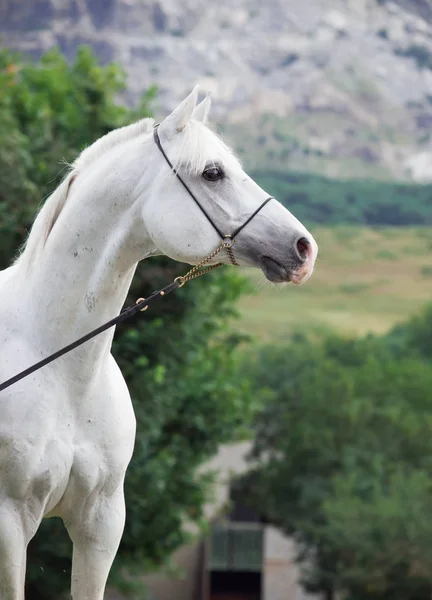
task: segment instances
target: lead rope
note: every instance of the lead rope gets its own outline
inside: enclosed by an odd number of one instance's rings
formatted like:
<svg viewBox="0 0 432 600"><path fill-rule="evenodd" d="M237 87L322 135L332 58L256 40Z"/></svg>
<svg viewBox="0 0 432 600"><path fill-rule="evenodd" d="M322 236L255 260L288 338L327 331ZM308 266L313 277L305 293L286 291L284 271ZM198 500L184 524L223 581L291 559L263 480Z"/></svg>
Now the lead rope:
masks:
<svg viewBox="0 0 432 600"><path fill-rule="evenodd" d="M230 254L233 241L227 238L221 245L207 257L201 261L183 276L176 277L170 284L160 290L154 292L147 298L141 298L137 299L136 303L123 309L121 313L109 321L75 341L36 363L0 384L0 392L14 384L71 351L80 346L94 337L140 312L146 311L151 303L157 299L165 296L176 289L181 287L189 281L197 278L223 265L223 263L218 263L207 267L203 269L201 267L205 265L216 256L224 249Z"/></svg>

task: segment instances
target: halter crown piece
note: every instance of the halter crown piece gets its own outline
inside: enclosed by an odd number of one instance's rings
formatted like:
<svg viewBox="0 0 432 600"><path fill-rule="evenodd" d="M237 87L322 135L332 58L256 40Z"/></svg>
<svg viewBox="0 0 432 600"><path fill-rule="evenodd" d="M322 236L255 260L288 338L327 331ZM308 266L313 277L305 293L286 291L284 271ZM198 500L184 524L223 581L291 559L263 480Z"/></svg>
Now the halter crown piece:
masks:
<svg viewBox="0 0 432 600"><path fill-rule="evenodd" d="M155 124L153 131L153 135L156 146L157 146L174 174L203 213L220 237L222 241L222 245L209 257L203 261L198 265L196 265L197 269L203 264L205 264L223 249L226 250L233 265L239 266L235 259L232 247L234 244L236 237L244 228L262 209L274 197L270 196L248 217L246 221L231 234L223 234L219 227L215 223L209 214L183 179L170 160L162 146L158 132L159 124ZM220 266L220 262L217 266ZM213 266L215 269L216 265Z"/></svg>

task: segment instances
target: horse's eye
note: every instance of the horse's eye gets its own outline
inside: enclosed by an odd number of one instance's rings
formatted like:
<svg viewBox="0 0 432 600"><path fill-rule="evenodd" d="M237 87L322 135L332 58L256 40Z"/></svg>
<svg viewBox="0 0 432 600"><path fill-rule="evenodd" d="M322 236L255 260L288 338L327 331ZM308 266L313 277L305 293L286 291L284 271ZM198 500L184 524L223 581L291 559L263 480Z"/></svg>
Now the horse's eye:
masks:
<svg viewBox="0 0 432 600"><path fill-rule="evenodd" d="M222 178L223 177L223 173L221 169L217 167L210 167L206 169L205 169L202 175L207 180L212 182Z"/></svg>

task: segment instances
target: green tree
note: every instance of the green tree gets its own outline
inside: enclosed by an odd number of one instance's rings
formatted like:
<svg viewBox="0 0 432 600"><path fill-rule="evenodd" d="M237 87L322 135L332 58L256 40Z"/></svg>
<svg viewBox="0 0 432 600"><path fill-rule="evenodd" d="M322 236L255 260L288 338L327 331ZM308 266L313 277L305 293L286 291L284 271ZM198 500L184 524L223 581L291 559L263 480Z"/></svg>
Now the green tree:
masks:
<svg viewBox="0 0 432 600"><path fill-rule="evenodd" d="M428 304L422 312L414 316L408 321L395 327L387 336L387 342L396 354L401 355L412 355L420 357L428 361L432 361L432 304Z"/></svg>
<svg viewBox="0 0 432 600"><path fill-rule="evenodd" d="M72 161L85 146L112 129L128 123L135 117L134 113L115 103L115 96L124 89L124 76L121 70L114 65L100 67L90 49L82 48L78 53L74 63L69 66L63 56L56 50L49 51L36 66L22 60L19 56L7 50L0 50L0 268L4 268L25 238L39 204L60 182L66 164ZM155 93L154 88L149 88L140 107L141 116L149 116L149 104Z"/></svg>
<svg viewBox="0 0 432 600"><path fill-rule="evenodd" d="M257 436L253 454L254 469L240 484L243 494L264 516L297 540L305 587L313 591L324 591L331 600L336 590L343 591L344 597L357 600L369 598L402 600L430 598L432 563L432 553L426 548L432 538L432 529L425 522L431 508L432 443L430 433L432 422L432 372L428 363L416 357L407 349L405 356L396 356L387 340L371 336L360 340L348 340L333 336L318 342L299 337L284 347L265 347L259 351L250 371L255 377L252 389L263 398L264 406L256 421Z"/></svg>
<svg viewBox="0 0 432 600"><path fill-rule="evenodd" d="M334 478L332 496L323 502L323 511L326 520L322 531L327 545L337 557L338 579L339 587L346 590L351 600L361 600L365 598L387 599L391 598L429 600L432 589L432 578L431 574L432 556L431 548L432 528L430 517L432 506L432 484L429 469L407 466L398 462L384 463L377 458L368 468L350 468Z"/></svg>
<svg viewBox="0 0 432 600"><path fill-rule="evenodd" d="M136 448L126 479L127 522L124 536L112 573L112 583L126 589L132 588L130 575L137 566L140 572L164 563L172 552L189 538L184 527L186 520L202 525L203 506L211 491L209 474L197 474L197 468L214 454L219 444L233 439L242 434L254 407L247 395L245 381L237 376L237 338L229 334L227 323L234 314L234 303L243 288L243 280L230 268L193 282L133 321L118 328L114 349L131 391L138 422ZM115 66L100 67L90 50L82 49L70 66L57 51L48 52L38 64L29 64L7 50L0 53L0 265L6 267L24 238L41 199L59 183L59 163L72 161L81 149L108 131L149 113L149 107L155 92L151 87L137 109L131 111L114 100L125 84L122 72ZM28 548L28 598L50 600L70 586L70 544L61 522L53 518L45 522ZM152 259L139 267L127 303L164 285L188 267L165 259Z"/></svg>

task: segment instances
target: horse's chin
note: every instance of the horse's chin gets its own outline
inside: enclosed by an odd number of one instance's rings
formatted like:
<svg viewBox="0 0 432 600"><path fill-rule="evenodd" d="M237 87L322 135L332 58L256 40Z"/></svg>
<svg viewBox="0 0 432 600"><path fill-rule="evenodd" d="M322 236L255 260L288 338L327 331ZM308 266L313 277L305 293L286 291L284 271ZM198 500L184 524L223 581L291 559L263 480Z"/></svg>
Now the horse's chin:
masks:
<svg viewBox="0 0 432 600"><path fill-rule="evenodd" d="M265 276L270 282L275 283L287 283L291 281L291 273L281 264L270 257L264 256L261 260L261 269Z"/></svg>
<svg viewBox="0 0 432 600"><path fill-rule="evenodd" d="M300 285L308 280L313 270L306 263L300 267L293 269L284 266L276 260L266 256L263 256L260 262L261 269L267 279L274 284L282 284L291 283L295 285Z"/></svg>

